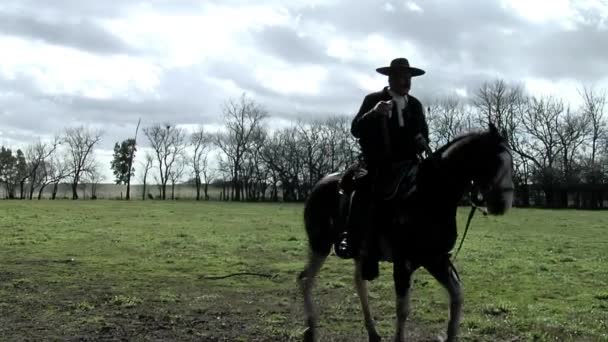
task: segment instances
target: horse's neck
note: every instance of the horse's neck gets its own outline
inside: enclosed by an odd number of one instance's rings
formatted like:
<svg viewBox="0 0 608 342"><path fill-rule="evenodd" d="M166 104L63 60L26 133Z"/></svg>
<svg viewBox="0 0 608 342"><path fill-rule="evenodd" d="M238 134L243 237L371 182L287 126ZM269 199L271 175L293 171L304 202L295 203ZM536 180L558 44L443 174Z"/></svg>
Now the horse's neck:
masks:
<svg viewBox="0 0 608 342"><path fill-rule="evenodd" d="M459 201L472 180L475 165L479 162L478 155L475 151L473 143L474 137L469 138L465 138L461 141L450 147L440 155L440 162L439 164L441 169L439 173L438 181L442 183L444 187L449 189L454 196L454 200Z"/></svg>

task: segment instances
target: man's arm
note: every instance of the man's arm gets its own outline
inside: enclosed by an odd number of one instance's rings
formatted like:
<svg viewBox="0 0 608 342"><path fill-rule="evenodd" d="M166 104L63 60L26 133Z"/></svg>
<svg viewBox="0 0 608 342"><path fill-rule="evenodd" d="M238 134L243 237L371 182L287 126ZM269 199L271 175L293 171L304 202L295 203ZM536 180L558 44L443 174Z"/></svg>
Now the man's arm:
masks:
<svg viewBox="0 0 608 342"><path fill-rule="evenodd" d="M358 113L353 120L351 126L351 132L354 137L360 138L361 132L361 128L363 120L366 115L367 114L374 109L375 104L373 99L368 94L364 99Z"/></svg>

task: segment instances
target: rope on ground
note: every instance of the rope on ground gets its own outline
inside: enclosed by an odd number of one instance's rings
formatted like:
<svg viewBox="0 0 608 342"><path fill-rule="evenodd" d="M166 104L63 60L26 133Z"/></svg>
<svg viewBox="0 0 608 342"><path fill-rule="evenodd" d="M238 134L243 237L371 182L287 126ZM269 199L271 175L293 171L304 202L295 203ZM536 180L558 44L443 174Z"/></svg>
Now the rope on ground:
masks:
<svg viewBox="0 0 608 342"><path fill-rule="evenodd" d="M219 276L203 276L202 279L214 280L218 280L225 279L230 277L239 276L255 276L273 279L277 277L276 273L275 275L259 273L249 272L240 272L238 273L232 273L227 275Z"/></svg>

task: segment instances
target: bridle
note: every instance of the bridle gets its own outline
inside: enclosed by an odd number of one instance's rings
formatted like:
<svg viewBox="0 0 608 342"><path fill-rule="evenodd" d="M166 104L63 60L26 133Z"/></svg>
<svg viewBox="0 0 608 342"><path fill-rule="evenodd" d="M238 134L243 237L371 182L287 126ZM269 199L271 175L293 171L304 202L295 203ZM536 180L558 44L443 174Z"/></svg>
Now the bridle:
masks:
<svg viewBox="0 0 608 342"><path fill-rule="evenodd" d="M461 249L469 229L471 222L476 210L479 209L485 216L488 214L487 209L485 206L485 201L481 187L473 181L471 183L472 187L469 193L469 197L471 208L468 216L467 221L464 232L459 245L451 261L456 261L457 256ZM503 187L499 190L501 193L508 192L513 192L514 188L511 186L509 187ZM504 148L504 151L500 153L508 153L512 161L512 155L510 150L505 144L501 143Z"/></svg>
<svg viewBox="0 0 608 342"><path fill-rule="evenodd" d="M487 210L484 205L485 203L483 196L477 187L474 186L472 190L469 193L469 197L470 201L471 209L468 216L467 221L464 232L459 245L452 259L453 263L455 261L462 247L470 226L471 222L476 210L478 209L483 212L484 216L488 215L487 214ZM479 198L481 194L481 199Z"/></svg>

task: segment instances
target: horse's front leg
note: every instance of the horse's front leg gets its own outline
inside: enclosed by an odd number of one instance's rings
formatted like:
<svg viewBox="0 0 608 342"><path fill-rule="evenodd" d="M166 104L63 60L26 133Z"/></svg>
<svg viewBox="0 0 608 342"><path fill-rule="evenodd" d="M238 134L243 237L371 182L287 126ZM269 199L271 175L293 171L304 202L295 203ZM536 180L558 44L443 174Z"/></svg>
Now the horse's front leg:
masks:
<svg viewBox="0 0 608 342"><path fill-rule="evenodd" d="M372 317L370 308L369 303L368 291L367 284L368 282L362 278L362 264L360 260L356 258L355 265L355 272L354 279L357 292L360 300L365 322L365 324L370 342L378 342L382 340L376 329L374 321Z"/></svg>
<svg viewBox="0 0 608 342"><path fill-rule="evenodd" d="M305 269L298 277L298 283L303 294L304 304L304 310L307 328L304 334L304 342L315 342L318 340L317 327L317 314L314 305L312 294L316 276L317 276L327 256L318 254L311 251L310 254L308 263Z"/></svg>
<svg viewBox="0 0 608 342"><path fill-rule="evenodd" d="M410 312L409 297L409 292L411 285L411 276L414 270L409 261L401 260L394 260L393 267L393 275L396 294L396 314L397 318L396 325L396 331L394 339L395 342L404 342L406 338L405 324Z"/></svg>
<svg viewBox="0 0 608 342"><path fill-rule="evenodd" d="M460 280L458 274L450 260L450 256L446 254L425 267L446 289L448 291L450 298L450 315L448 325L446 342L456 341L457 339L461 317L461 311L463 302L463 298Z"/></svg>

